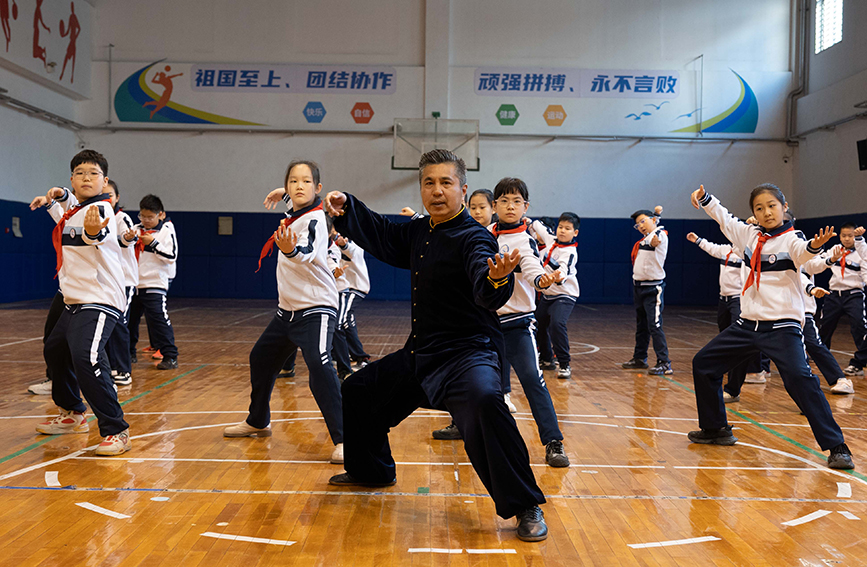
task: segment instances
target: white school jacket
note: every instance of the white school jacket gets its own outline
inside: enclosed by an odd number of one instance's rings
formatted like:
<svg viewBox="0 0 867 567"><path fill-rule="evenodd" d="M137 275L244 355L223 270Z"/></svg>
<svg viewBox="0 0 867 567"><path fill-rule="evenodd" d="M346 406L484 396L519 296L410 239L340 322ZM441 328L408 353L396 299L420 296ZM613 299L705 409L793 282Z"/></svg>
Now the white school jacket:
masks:
<svg viewBox="0 0 867 567"><path fill-rule="evenodd" d="M666 275L664 268L669 240L665 228L661 225L637 243L638 247L633 264L633 279L637 285L656 285L662 282ZM654 247L650 244L655 234L660 241L658 246Z"/></svg>
<svg viewBox="0 0 867 567"><path fill-rule="evenodd" d="M563 276L563 280L554 284L542 290L543 295L550 297L565 296L580 297L580 290L577 275L577 242L572 242L565 244L559 242L546 225L537 220L530 225L531 235L535 235L544 242L544 250L540 251L543 267L547 273L559 272Z"/></svg>
<svg viewBox="0 0 867 567"><path fill-rule="evenodd" d="M81 203L76 198L69 190L64 188L64 194L47 206L49 213L57 223L66 212L80 205L80 209L65 222L62 238L62 249L63 263L58 275L61 290L67 305L107 305L122 313L126 308L126 298L120 246L117 241L117 227L108 194L97 195ZM109 223L96 235L87 235L83 227L84 217L91 204L97 206L102 219L110 218ZM116 317L120 314L112 312Z"/></svg>
<svg viewBox="0 0 867 567"><path fill-rule="evenodd" d="M135 228L135 224L127 213L119 209L116 213L115 217L117 221L118 241L121 248L121 260L123 268L126 287L137 287L139 280L139 266L135 254L135 248L138 236L132 242L128 242L124 239L123 234Z"/></svg>
<svg viewBox="0 0 867 567"><path fill-rule="evenodd" d="M719 285L720 291L720 295L725 297L740 296L744 284L742 271L743 263L739 253L735 251L730 244L719 244L713 243L703 238L699 237L695 243L704 251L711 256L719 259L720 263Z"/></svg>
<svg viewBox="0 0 867 567"><path fill-rule="evenodd" d="M141 225L136 225L141 234L148 233L153 235L154 239L150 244L143 247L139 257L139 278L138 289L155 288L167 290L169 286L169 281L173 278L176 271L175 263L178 256L178 245L176 233L172 222L168 219L159 222L153 229L146 229Z"/></svg>
<svg viewBox="0 0 867 567"><path fill-rule="evenodd" d="M761 275L759 285L753 283L741 297L741 318L754 321L777 321L783 319L793 319L803 325L805 318L805 298L800 277L800 267L821 251L812 247L803 234L794 230L791 223L787 222L768 234L778 235L766 241L761 252ZM744 260L748 267L760 235L765 234L762 228L745 222L733 216L720 204L719 200L707 193L700 203L707 214L719 223L723 233L735 248L744 251Z"/></svg>
<svg viewBox="0 0 867 567"><path fill-rule="evenodd" d="M805 292L805 313L815 315L817 311L816 298L809 292L815 287L815 282L814 275L820 273L826 269L825 259L826 260L825 254L820 254L809 260L801 267L801 279L802 287Z"/></svg>
<svg viewBox="0 0 867 567"><path fill-rule="evenodd" d="M341 263L341 267L345 270L344 277L346 281L346 289L352 290L359 293L364 297L370 290L370 283L368 270L366 264L364 250L353 242L347 239L345 247L339 248Z"/></svg>
<svg viewBox="0 0 867 567"><path fill-rule="evenodd" d="M294 234L298 236L297 246L289 255L280 251L277 261L278 306L285 311L295 311L320 306L327 306L336 310L338 305L338 294L335 279L328 263L327 252L330 242L321 200L317 196L312 204L297 211L291 210L285 215Z"/></svg>
<svg viewBox="0 0 867 567"><path fill-rule="evenodd" d="M844 252L848 252L845 258L842 258L836 262L831 262L830 253L824 255L826 258L825 263L826 267L830 267L832 273L829 284L829 289L833 291L860 290L867 284L867 265L864 261L864 256L860 255L856 248L851 249L844 249ZM842 269L845 261L845 271Z"/></svg>
<svg viewBox="0 0 867 567"><path fill-rule="evenodd" d="M512 320L514 315L522 316L534 312L536 307L535 298L536 290L542 290L538 286L538 280L546 273L541 263L535 239L528 232L526 223L521 222L514 225L509 225L498 223L491 224L488 228L497 239L501 256L510 253L517 248L520 252L521 258L519 265L515 270L516 275L513 293L508 302L497 311L501 321Z"/></svg>
<svg viewBox="0 0 867 567"><path fill-rule="evenodd" d="M341 265L341 258L340 249L334 240L330 240L326 255L328 269L334 274L334 270ZM348 285L346 278L343 276L335 278L336 288L339 293L347 289Z"/></svg>

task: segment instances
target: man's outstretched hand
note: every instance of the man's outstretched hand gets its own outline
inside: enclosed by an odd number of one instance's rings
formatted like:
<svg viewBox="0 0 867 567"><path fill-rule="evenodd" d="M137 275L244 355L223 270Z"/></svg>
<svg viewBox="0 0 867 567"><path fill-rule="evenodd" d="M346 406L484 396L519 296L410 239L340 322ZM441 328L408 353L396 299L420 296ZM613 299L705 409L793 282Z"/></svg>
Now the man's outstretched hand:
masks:
<svg viewBox="0 0 867 567"><path fill-rule="evenodd" d="M493 258L489 258L487 261L489 268L489 277L495 281L503 279L511 273L519 265L521 258L520 251L516 249L509 254L504 255L496 254Z"/></svg>
<svg viewBox="0 0 867 567"><path fill-rule="evenodd" d="M337 191L331 191L326 196L324 200L324 206L326 213L332 216L341 216L343 213L343 208L347 201L347 197L344 193Z"/></svg>

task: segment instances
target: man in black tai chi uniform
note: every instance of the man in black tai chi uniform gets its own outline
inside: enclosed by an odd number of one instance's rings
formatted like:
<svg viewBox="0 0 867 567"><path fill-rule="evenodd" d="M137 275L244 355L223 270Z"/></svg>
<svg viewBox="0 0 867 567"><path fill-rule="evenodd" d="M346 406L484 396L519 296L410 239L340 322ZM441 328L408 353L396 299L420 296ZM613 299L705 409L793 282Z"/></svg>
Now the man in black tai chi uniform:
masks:
<svg viewBox="0 0 867 567"><path fill-rule="evenodd" d="M467 192L465 163L450 151L435 150L422 155L419 166L422 202L431 216L397 224L372 211L352 195L330 191L324 203L327 212L335 216L335 229L381 261L411 271L412 331L404 347L356 372L343 383L345 473L330 478L330 485L390 486L396 483L395 468L388 441L388 432L419 407L448 410L462 435L470 461L494 501L498 516L518 519L517 537L525 541L541 541L547 537L547 527L539 504L546 502L530 468L528 450L504 401L499 374L505 349L496 311L510 299L514 284L513 271L521 259L517 251L501 258L495 237L470 217L463 203Z"/></svg>

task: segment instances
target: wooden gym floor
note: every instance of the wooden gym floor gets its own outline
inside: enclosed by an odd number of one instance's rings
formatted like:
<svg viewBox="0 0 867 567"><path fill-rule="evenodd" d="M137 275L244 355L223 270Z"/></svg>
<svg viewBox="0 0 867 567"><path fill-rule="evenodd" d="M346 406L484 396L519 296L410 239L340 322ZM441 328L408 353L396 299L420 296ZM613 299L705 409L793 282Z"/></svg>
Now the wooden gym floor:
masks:
<svg viewBox="0 0 867 567"><path fill-rule="evenodd" d="M697 426L690 368L693 353L717 333L714 309L668 307L664 322L676 374L663 378L618 368L631 354L635 318L627 306L577 306L570 322L574 375L567 381L545 374L573 466L567 469L549 469L521 387L513 376L517 423L528 445L536 477L549 500L544 509L551 536L543 543L523 543L514 536L515 520L499 520L459 441L433 441L430 432L450 422L442 412L418 411L392 432L391 441L398 467L398 485L374 491L333 488L326 481L343 468L326 462L333 447L309 390L301 357L296 379L279 379L272 396L273 438L223 440L222 427L245 418L249 398L248 353L274 311L274 302L169 300L170 311L181 356L178 371L159 371L141 354L132 385L120 388L119 397L131 427L133 451L116 458L95 458L91 450L100 440L94 423L88 435L40 436L34 431L37 422L56 413L50 397L29 395L25 389L44 375L41 337L48 302L6 305L0 311L0 565L296 565L816 565L866 565L867 551L867 383L858 377L855 396L827 396L860 468L853 474L828 470L805 421L786 394L776 373L766 385L745 385L742 401L728 408L740 442L732 447L690 445L684 434ZM357 312L362 339L369 353L379 357L400 347L409 331L408 304L365 301ZM846 324L834 337L838 360L845 365L854 346Z"/></svg>

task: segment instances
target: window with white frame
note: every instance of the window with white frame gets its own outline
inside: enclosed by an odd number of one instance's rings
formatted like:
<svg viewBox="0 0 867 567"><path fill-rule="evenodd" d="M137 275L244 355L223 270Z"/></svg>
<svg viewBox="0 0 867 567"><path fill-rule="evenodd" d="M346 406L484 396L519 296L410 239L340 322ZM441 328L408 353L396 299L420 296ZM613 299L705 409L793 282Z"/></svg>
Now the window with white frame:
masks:
<svg viewBox="0 0 867 567"><path fill-rule="evenodd" d="M842 41L843 4L843 0L816 0L815 11L816 15L815 24L815 53L817 54L834 45Z"/></svg>

